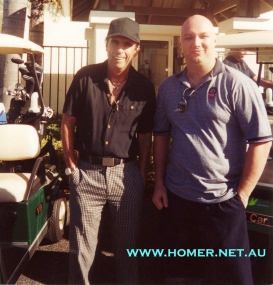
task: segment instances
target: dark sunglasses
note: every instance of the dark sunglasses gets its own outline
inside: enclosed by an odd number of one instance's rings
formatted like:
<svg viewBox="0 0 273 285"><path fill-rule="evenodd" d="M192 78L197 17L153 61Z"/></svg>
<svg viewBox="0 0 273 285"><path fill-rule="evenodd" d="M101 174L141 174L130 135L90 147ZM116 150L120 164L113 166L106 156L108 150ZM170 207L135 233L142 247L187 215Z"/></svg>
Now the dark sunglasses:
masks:
<svg viewBox="0 0 273 285"><path fill-rule="evenodd" d="M191 90L191 93L187 96L188 98L189 100L189 98L192 94L194 91L194 89L190 88L186 88L188 89L185 89L182 95L182 99L180 100L178 104L178 108L179 112L184 113L187 105L187 101L185 97L185 95L186 91Z"/></svg>

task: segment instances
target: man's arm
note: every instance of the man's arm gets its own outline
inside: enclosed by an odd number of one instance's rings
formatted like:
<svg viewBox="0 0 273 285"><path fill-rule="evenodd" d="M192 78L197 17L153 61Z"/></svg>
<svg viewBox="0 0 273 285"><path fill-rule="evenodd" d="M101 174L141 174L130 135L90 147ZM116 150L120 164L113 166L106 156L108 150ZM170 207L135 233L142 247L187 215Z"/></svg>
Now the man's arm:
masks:
<svg viewBox="0 0 273 285"><path fill-rule="evenodd" d="M164 181L166 169L167 168L169 153L170 137L171 136L168 135L164 136L155 136L154 139L154 146L153 151L155 171L155 187L152 200L156 207L161 210L164 207L168 207L167 189L166 189Z"/></svg>
<svg viewBox="0 0 273 285"><path fill-rule="evenodd" d="M147 169L150 157L152 142L152 132L147 132L149 133L142 134L138 133L138 138L140 155L139 160L139 168L142 175L144 181L146 181L147 175Z"/></svg>
<svg viewBox="0 0 273 285"><path fill-rule="evenodd" d="M270 81L263 78L260 78L260 86L261 86L265 88L273 88L273 82ZM255 75L252 79L257 83L258 79L257 75L256 77Z"/></svg>
<svg viewBox="0 0 273 285"><path fill-rule="evenodd" d="M242 201L245 207L247 207L248 201L250 195L257 183L264 169L272 143L270 140L270 142L266 142L254 144L250 144L246 154L245 162L242 175L239 182L238 189L238 194Z"/></svg>
<svg viewBox="0 0 273 285"><path fill-rule="evenodd" d="M75 117L64 114L62 114L61 139L62 138L63 153L64 159L66 166L70 168L75 167L76 167L76 159L74 151L74 134L75 130L76 118Z"/></svg>

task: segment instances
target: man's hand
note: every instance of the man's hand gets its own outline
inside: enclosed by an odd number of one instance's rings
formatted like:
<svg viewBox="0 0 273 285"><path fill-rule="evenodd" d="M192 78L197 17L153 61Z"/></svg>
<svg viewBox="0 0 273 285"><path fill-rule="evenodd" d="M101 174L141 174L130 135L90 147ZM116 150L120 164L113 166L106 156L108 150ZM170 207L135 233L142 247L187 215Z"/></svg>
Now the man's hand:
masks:
<svg viewBox="0 0 273 285"><path fill-rule="evenodd" d="M244 205L246 209L249 197L255 186L260 178L265 166L270 150L272 143L270 140L269 142L265 142L249 144L249 146L246 154L244 166L237 190L238 194L241 199Z"/></svg>
<svg viewBox="0 0 273 285"><path fill-rule="evenodd" d="M152 134L151 132L143 134L139 133L136 135L138 136L139 148L140 155L139 156L139 169L141 173L144 183L145 185L147 178L147 170L150 159L150 155L152 143Z"/></svg>
<svg viewBox="0 0 273 285"><path fill-rule="evenodd" d="M62 139L63 155L66 166L72 168L72 167L76 167L76 162L77 160L75 156L74 145L74 136L76 121L76 117L70 116L62 113L61 137Z"/></svg>
<svg viewBox="0 0 273 285"><path fill-rule="evenodd" d="M160 210L164 207L168 207L167 189L166 188L163 184L162 186L156 186L154 191L152 200L156 207Z"/></svg>
<svg viewBox="0 0 273 285"><path fill-rule="evenodd" d="M239 193L241 194L238 193L239 196L245 208L247 207L248 203L249 197L244 195L245 194Z"/></svg>

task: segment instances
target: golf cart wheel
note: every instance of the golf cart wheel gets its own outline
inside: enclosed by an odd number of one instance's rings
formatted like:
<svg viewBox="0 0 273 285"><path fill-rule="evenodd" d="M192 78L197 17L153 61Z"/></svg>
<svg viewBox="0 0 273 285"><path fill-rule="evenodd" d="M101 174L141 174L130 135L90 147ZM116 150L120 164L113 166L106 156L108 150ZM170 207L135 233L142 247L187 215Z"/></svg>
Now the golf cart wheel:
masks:
<svg viewBox="0 0 273 285"><path fill-rule="evenodd" d="M46 235L46 239L53 243L59 242L63 237L65 229L66 222L67 210L66 199L64 198L60 198L56 200L55 201L53 207L52 214L48 221L48 230Z"/></svg>

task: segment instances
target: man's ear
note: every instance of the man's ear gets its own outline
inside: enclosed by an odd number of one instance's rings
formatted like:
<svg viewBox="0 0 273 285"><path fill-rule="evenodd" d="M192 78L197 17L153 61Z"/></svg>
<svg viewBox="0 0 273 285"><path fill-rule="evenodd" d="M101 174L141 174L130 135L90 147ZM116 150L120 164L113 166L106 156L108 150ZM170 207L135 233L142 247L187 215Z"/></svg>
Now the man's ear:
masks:
<svg viewBox="0 0 273 285"><path fill-rule="evenodd" d="M182 53L183 53L182 45L181 41L181 37L180 36L178 43Z"/></svg>
<svg viewBox="0 0 273 285"><path fill-rule="evenodd" d="M140 45L138 44L135 50L134 57L137 56L138 52L139 54L140 49Z"/></svg>
<svg viewBox="0 0 273 285"><path fill-rule="evenodd" d="M105 45L107 48L108 41L107 37L106 39L105 37Z"/></svg>

